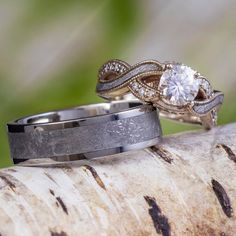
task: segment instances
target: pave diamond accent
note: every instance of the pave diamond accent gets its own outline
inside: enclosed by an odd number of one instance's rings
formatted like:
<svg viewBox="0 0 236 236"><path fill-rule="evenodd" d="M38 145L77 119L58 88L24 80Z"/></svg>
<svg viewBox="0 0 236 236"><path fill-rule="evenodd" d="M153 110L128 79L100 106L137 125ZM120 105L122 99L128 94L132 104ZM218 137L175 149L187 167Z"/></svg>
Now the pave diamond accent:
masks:
<svg viewBox="0 0 236 236"><path fill-rule="evenodd" d="M180 64L172 64L172 65L171 69L168 69L164 71L162 75L160 80L159 87L161 93L164 97L163 99L167 103L173 105L187 105L187 104L195 99L198 93L200 84L199 83L199 79L198 81L195 77L196 71L192 70L190 67Z"/></svg>
<svg viewBox="0 0 236 236"><path fill-rule="evenodd" d="M140 84L136 81L134 81L130 83L130 87L134 93L136 93L141 97L145 99L151 99L156 96L156 92L150 88L146 88Z"/></svg>
<svg viewBox="0 0 236 236"><path fill-rule="evenodd" d="M216 109L214 109L211 111L212 115L213 125L217 125L218 117Z"/></svg>
<svg viewBox="0 0 236 236"><path fill-rule="evenodd" d="M103 65L104 66L100 69L99 74L99 78L103 77L105 74L109 73L113 73L120 74L126 71L128 69L125 66L120 64L119 62L113 61L114 62L109 62Z"/></svg>
<svg viewBox="0 0 236 236"><path fill-rule="evenodd" d="M208 97L212 96L213 90L208 80L204 78L200 78L199 81L201 87L205 92Z"/></svg>

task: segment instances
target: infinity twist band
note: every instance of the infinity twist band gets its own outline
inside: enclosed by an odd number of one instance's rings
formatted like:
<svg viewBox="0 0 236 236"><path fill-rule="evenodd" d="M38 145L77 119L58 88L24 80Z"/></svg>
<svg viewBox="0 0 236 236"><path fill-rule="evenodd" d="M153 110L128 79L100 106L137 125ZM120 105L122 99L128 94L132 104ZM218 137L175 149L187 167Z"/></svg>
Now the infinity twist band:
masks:
<svg viewBox="0 0 236 236"><path fill-rule="evenodd" d="M160 126L158 114L155 108L150 105L145 105L136 101L130 102L125 101L119 102L103 103L77 107L72 109L50 112L23 118L8 124L8 131L11 154L11 156L15 162L19 161L23 161L27 159L42 158L53 158L60 161L67 160L74 160L87 158L89 159L123 152L135 149L142 149L156 144L160 141L162 133Z"/></svg>
<svg viewBox="0 0 236 236"><path fill-rule="evenodd" d="M160 115L168 118L184 122L203 125L208 130L217 124L217 112L224 99L223 93L212 89L211 85L207 79L189 67L179 63L163 63L153 60L145 61L132 66L120 60L110 60L100 68L98 76L98 81L96 89L98 95L109 100L115 100L124 99L124 95L131 93L137 98L144 102L151 103L160 110Z"/></svg>

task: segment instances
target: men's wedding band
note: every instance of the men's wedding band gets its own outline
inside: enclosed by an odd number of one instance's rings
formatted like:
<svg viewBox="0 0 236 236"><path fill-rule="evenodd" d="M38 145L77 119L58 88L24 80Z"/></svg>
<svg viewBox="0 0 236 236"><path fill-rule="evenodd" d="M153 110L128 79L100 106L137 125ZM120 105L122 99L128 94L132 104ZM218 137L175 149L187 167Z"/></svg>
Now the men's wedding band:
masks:
<svg viewBox="0 0 236 236"><path fill-rule="evenodd" d="M11 155L15 163L29 159L48 158L53 158L60 161L65 160L76 160L85 158L90 159L120 153L131 150L141 149L155 145L161 140L162 133L157 110L153 106L134 101L118 101L114 102L88 105L65 110L55 111L40 114L22 118L8 124L8 132Z"/></svg>

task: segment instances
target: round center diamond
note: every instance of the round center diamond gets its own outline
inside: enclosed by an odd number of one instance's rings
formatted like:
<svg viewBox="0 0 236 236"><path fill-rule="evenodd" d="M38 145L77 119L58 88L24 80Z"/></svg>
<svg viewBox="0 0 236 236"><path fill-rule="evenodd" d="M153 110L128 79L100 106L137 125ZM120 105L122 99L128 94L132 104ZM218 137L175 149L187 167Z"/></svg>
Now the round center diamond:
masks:
<svg viewBox="0 0 236 236"><path fill-rule="evenodd" d="M164 71L161 77L159 85L159 88L166 102L172 105L185 105L190 102L194 100L198 93L199 89L199 82L196 78L195 80L195 75L196 71L193 70L189 67L184 65L174 64L171 69L168 69Z"/></svg>

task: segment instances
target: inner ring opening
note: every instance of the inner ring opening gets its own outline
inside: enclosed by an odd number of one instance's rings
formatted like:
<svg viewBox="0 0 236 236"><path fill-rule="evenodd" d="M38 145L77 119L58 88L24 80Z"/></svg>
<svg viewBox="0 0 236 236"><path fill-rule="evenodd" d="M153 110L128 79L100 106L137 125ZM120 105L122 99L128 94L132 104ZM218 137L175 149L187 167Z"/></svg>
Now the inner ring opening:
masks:
<svg viewBox="0 0 236 236"><path fill-rule="evenodd" d="M123 112L133 108L137 108L143 105L142 103L136 100L134 101L113 101L109 103L103 103L95 104L80 106L69 109L54 111L35 115L22 118L16 121L17 124L42 124L54 122L68 121L70 120L77 119L90 118L96 116L101 116L109 114L111 114L119 112Z"/></svg>

